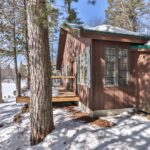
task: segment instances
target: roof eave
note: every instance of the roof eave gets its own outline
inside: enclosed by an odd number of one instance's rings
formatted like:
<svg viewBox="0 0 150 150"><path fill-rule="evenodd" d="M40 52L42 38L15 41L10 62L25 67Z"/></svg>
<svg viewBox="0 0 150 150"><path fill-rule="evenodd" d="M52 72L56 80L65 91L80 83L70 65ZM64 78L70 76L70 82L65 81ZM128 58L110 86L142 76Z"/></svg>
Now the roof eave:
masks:
<svg viewBox="0 0 150 150"><path fill-rule="evenodd" d="M150 38L150 36L145 36L131 35L127 34L115 33L111 32L97 31L90 30L84 29L82 29L80 35L83 37L94 39L102 40L111 41L116 41L123 42L134 43L145 44ZM115 38L111 38L112 35Z"/></svg>
<svg viewBox="0 0 150 150"><path fill-rule="evenodd" d="M100 31L92 30L83 28L79 29L82 31L80 32L92 32L96 34L100 34L113 35L120 35L130 37L135 37L139 38L150 39L150 35L141 35L143 34L139 35L133 35L135 34L131 35L133 34L118 33L114 32Z"/></svg>

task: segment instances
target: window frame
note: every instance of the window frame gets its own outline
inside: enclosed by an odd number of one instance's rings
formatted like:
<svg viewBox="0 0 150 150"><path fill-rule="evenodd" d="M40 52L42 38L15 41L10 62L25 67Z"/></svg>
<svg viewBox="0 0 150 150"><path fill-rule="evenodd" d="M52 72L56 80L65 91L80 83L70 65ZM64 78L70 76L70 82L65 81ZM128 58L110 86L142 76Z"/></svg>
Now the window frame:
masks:
<svg viewBox="0 0 150 150"><path fill-rule="evenodd" d="M86 86L90 87L91 81L91 65L90 67L91 63L91 48L92 47L88 46L84 49L86 50L77 57L76 58L76 62L77 66L76 67L78 74L77 84L84 86ZM85 67L87 69L86 78L85 77L85 69L84 71ZM78 69L79 66L79 71Z"/></svg>
<svg viewBox="0 0 150 150"><path fill-rule="evenodd" d="M77 84L80 84L80 72L81 74L80 69L80 56L79 56L77 57L76 58L76 73L78 74L77 77ZM78 71L79 71L79 72L78 73Z"/></svg>
<svg viewBox="0 0 150 150"><path fill-rule="evenodd" d="M104 71L104 87L115 87L124 86L128 85L129 81L129 50L127 48L123 48L111 47L106 47L104 53L105 64ZM115 83L111 85L112 84L106 84L106 49L115 49L115 51L116 57L115 55L116 59L115 57L116 61L115 60L116 65L115 66L116 70L115 73L116 71ZM126 80L126 84L123 85L119 84L119 50L126 50L127 52L127 72L126 70L127 75Z"/></svg>
<svg viewBox="0 0 150 150"><path fill-rule="evenodd" d="M129 84L129 50L126 48L118 48L118 52L117 56L118 58L117 57L118 61L119 62L119 50L126 50L127 52L127 65L126 74L127 72L126 79L126 84L123 85L119 84L117 85L120 86L125 86ZM118 83L119 81L119 63L118 63L117 67L118 65Z"/></svg>

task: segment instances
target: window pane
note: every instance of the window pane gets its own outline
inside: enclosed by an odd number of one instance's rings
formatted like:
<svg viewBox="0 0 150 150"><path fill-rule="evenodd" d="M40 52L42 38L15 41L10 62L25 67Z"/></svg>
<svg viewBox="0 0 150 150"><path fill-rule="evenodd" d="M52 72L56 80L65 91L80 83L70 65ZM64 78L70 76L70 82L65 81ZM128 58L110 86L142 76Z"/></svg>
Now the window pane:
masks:
<svg viewBox="0 0 150 150"><path fill-rule="evenodd" d="M90 47L86 47L85 51L83 52L85 53L80 54L80 56L76 59L77 63L77 79L78 83L86 85L89 85L90 83Z"/></svg>
<svg viewBox="0 0 150 150"><path fill-rule="evenodd" d="M76 60L77 67L76 65L77 69L76 67L77 71L77 83L80 83L80 58L79 56Z"/></svg>
<svg viewBox="0 0 150 150"><path fill-rule="evenodd" d="M80 82L83 83L84 81L84 64L83 66L84 62L84 56L83 53L80 57Z"/></svg>
<svg viewBox="0 0 150 150"><path fill-rule="evenodd" d="M105 84L108 85L112 85L116 84L116 62L117 64L116 60L117 56L116 58L116 49L112 48L107 48L105 51L105 64L106 62L105 67Z"/></svg>
<svg viewBox="0 0 150 150"><path fill-rule="evenodd" d="M84 84L86 84L87 80L87 55L85 51L84 53Z"/></svg>
<svg viewBox="0 0 150 150"><path fill-rule="evenodd" d="M128 75L127 77L128 73L128 50L126 49L119 49L118 56L118 84L121 85L126 85L127 83L127 79Z"/></svg>

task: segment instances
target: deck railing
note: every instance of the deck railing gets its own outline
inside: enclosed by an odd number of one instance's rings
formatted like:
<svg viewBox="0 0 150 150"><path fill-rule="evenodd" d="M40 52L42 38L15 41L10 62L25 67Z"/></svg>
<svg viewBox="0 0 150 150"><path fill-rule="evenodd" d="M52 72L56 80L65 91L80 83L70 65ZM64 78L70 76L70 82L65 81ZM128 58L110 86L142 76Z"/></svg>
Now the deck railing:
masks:
<svg viewBox="0 0 150 150"><path fill-rule="evenodd" d="M52 86L53 86L57 85L55 86L59 85L57 83L61 84L63 79L70 79L74 80L75 78L75 76L51 76L52 82ZM19 72L18 77L19 87L18 91L18 95L16 96L21 96L21 75ZM27 78L28 78L28 77L27 76Z"/></svg>
<svg viewBox="0 0 150 150"><path fill-rule="evenodd" d="M66 90L66 87L61 87L61 85L56 84L59 85L54 87L53 85L53 87L55 90L55 87L58 91L58 95L53 95L52 98L52 102L78 102L79 100L79 96L78 96L72 91L70 91ZM19 103L30 103L30 96L21 96L21 76L19 76L20 92L20 96L19 94L16 98L16 102ZM75 79L75 77L73 76L51 76L51 79L54 80L58 80L71 79ZM56 90L52 91L54 92Z"/></svg>

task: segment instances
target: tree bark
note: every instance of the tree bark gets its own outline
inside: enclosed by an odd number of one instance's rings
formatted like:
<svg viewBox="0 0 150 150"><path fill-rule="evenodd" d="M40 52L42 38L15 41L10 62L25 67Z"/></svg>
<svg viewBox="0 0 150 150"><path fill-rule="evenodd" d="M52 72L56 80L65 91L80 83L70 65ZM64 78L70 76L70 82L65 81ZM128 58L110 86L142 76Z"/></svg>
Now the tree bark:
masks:
<svg viewBox="0 0 150 150"><path fill-rule="evenodd" d="M1 63L0 65L0 103L4 102L3 101L2 96L2 84L1 71Z"/></svg>
<svg viewBox="0 0 150 150"><path fill-rule="evenodd" d="M1 60L0 62L0 103L4 102L3 101L2 96L2 80L1 67ZM3 2L2 0L0 5L2 6L0 6L1 12L1 18L4 18L2 17L3 15ZM1 19L1 25L0 23L1 27L1 32L3 35L3 19ZM2 47L3 45L3 37L1 41L2 43Z"/></svg>
<svg viewBox="0 0 150 150"><path fill-rule="evenodd" d="M13 0L13 44L14 58L15 71L16 81L16 95L19 96L21 95L19 87L18 72L18 65L17 56L16 41L16 23L15 8L15 0Z"/></svg>
<svg viewBox="0 0 150 150"><path fill-rule="evenodd" d="M26 23L25 30L25 41L26 39L25 48L25 52L27 64L27 89L30 90L30 69L29 54L28 39L28 30L27 17L27 13L26 13L25 14L25 25ZM26 0L24 0L24 6L25 12L28 12L27 11L27 4Z"/></svg>
<svg viewBox="0 0 150 150"><path fill-rule="evenodd" d="M30 64L31 84L31 106L30 110L31 128L31 138L30 136L31 145L33 145L37 144L43 140L54 128L53 120L52 107L52 94L50 74L50 64L49 40L48 35L48 20L47 13L46 0L28 0L27 6L28 30L28 37L29 43L28 41L30 52L29 56L30 60Z"/></svg>

